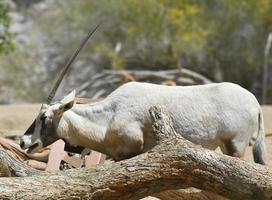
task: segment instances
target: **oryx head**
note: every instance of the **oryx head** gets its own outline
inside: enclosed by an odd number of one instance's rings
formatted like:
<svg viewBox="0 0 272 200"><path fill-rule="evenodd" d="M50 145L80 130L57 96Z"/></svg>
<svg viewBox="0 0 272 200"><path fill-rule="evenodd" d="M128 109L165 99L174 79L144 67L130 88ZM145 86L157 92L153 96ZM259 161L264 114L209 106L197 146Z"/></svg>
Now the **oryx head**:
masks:
<svg viewBox="0 0 272 200"><path fill-rule="evenodd" d="M75 90L58 102L49 105L47 104L43 104L38 115L30 127L22 137L20 145L22 149L28 149L28 153L33 153L38 151L38 150L51 144L60 138L57 133L58 124L62 116L65 112L73 107L75 96Z"/></svg>
<svg viewBox="0 0 272 200"><path fill-rule="evenodd" d="M57 90L67 71L77 56L88 40L100 25L101 23L88 33L88 34L84 39L78 48L70 58L56 82L47 99L47 104L43 104L37 117L22 137L21 140L20 145L22 149L28 149L28 153L33 153L43 147L47 146L51 144L59 138L56 133L56 127L57 121L62 115L62 114L73 106L75 96L75 92L72 92L61 101L59 103L51 104L51 102L54 97Z"/></svg>

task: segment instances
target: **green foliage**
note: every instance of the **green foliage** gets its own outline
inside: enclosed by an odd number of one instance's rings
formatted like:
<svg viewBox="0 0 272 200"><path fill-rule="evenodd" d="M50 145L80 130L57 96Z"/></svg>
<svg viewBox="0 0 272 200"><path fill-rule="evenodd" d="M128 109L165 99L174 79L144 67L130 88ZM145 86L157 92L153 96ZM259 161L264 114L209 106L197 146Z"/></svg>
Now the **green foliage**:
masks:
<svg viewBox="0 0 272 200"><path fill-rule="evenodd" d="M168 69L176 67L179 55L184 52L195 52L205 44L205 37L209 32L202 27L198 27L198 19L201 9L198 5L189 1L166 1L148 0L144 2L136 0L115 0L85 1L81 0L77 1L68 0L66 1L56 1L58 10L54 16L54 20L49 20L51 24L44 24L44 28L51 31L56 35L62 32L59 28L61 23L66 23L69 21L70 27L72 32L81 32L78 30L87 30L92 26L101 21L104 22L102 27L95 37L99 38L94 46L99 46L94 48L96 53L103 56L107 68L119 69L128 68ZM121 43L121 48L120 52L116 52L116 45ZM80 42L76 38L73 43ZM57 40L61 38L54 38Z"/></svg>
<svg viewBox="0 0 272 200"><path fill-rule="evenodd" d="M205 14L201 17L205 20L203 22L210 31L211 34L207 38L207 44L203 50L204 59L195 61L195 65L202 66L207 65L208 67L203 69L207 70L207 73L201 69L197 69L201 72L210 76L214 74L212 71L219 70L223 76L222 80L236 82L249 89L251 89L256 86L256 79L261 81L260 77L262 70L264 46L267 36L270 31L269 28L272 25L271 20L272 13L270 0L263 0L259 1L249 0L237 1L233 0L223 1L218 1L207 0L202 1Z"/></svg>
<svg viewBox="0 0 272 200"><path fill-rule="evenodd" d="M42 82L41 84L42 78L39 79L40 84L34 84L38 81L34 79L38 78L33 75L35 63L34 65L34 58L29 55L28 52L23 49L18 45L14 50L6 54L0 55L0 92L4 92L6 90L11 90L12 95L7 97L12 99L1 99L0 101L7 102L13 102L15 98L18 102L18 100L29 101L41 101L41 87L43 84Z"/></svg>
<svg viewBox="0 0 272 200"><path fill-rule="evenodd" d="M268 33L272 31L272 5L271 0L179 0L147 0L143 1L137 0L54 0L46 2L49 7L45 12L36 13L30 10L30 16L34 21L61 49L64 61L78 45L86 33L97 24L103 20L103 24L80 55L81 58L96 58L95 62L104 68L115 69L148 69L152 70L169 69L185 66L203 74L215 81L228 81L235 82L254 92L260 88L264 49ZM5 24L9 26L8 18Z"/></svg>
<svg viewBox="0 0 272 200"><path fill-rule="evenodd" d="M7 53L14 49L13 42L12 44L11 38L12 38L10 33L8 30L10 23L10 19L8 16L9 7L5 0L0 0L0 37L0 54L3 53Z"/></svg>

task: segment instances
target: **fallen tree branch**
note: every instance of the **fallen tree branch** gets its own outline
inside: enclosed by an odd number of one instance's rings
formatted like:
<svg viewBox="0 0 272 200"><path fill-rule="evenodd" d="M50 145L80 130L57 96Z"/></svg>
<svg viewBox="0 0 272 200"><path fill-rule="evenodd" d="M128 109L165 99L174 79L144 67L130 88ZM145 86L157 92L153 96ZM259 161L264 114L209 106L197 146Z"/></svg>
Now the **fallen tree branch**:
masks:
<svg viewBox="0 0 272 200"><path fill-rule="evenodd" d="M146 70L118 70L120 71L112 70L105 70L95 75L88 81L83 83L77 90L79 96L85 95L87 92L89 97L90 96L98 98L104 97L106 96L122 84L131 81L147 82L161 84L165 84L171 81L171 85L192 85L212 83L209 79L200 74L195 72L188 69L182 68L183 69L169 70L154 71Z"/></svg>
<svg viewBox="0 0 272 200"><path fill-rule="evenodd" d="M2 137L0 137L0 147L1 147L7 151L11 155L15 158L23 161L26 160L31 159L39 161L46 162L48 161L49 148L44 148L42 152L39 153L29 154L24 150L21 149L19 145L12 140Z"/></svg>
<svg viewBox="0 0 272 200"><path fill-rule="evenodd" d="M168 114L164 109L157 107L153 107L150 111L154 121L153 129L157 136L158 144L153 149L148 152L124 161L102 165L96 167L68 170L64 172L47 173L42 175L33 175L29 177L21 178L1 178L0 185L0 199L98 199L117 200L137 199L163 191L168 190L173 190L192 187L211 192L233 199L272 199L272 173L270 169L261 165L253 164L208 150L199 147L186 140L176 133L171 125L172 123Z"/></svg>
<svg viewBox="0 0 272 200"><path fill-rule="evenodd" d="M20 161L9 155L4 149L0 148L0 177L17 176L21 177L23 176L27 176L40 173L41 172L32 168Z"/></svg>

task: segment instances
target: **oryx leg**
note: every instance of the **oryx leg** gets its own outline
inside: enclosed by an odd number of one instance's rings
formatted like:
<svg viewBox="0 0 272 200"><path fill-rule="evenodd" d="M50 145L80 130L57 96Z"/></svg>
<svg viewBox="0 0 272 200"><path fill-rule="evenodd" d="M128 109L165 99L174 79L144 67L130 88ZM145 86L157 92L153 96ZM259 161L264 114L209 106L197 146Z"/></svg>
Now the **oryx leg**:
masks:
<svg viewBox="0 0 272 200"><path fill-rule="evenodd" d="M110 148L110 152L109 152L113 157L116 160L120 160L128 158L136 155L142 152L143 150L143 133L138 123L134 122L128 123L123 125L119 123L115 122L111 122L111 125L110 132L107 133L106 139L105 139L107 144Z"/></svg>
<svg viewBox="0 0 272 200"><path fill-rule="evenodd" d="M245 150L248 145L244 145L245 142L238 142L237 140L233 139L229 140L224 140L220 146L220 148L224 155L225 154L234 157L243 158L244 156Z"/></svg>

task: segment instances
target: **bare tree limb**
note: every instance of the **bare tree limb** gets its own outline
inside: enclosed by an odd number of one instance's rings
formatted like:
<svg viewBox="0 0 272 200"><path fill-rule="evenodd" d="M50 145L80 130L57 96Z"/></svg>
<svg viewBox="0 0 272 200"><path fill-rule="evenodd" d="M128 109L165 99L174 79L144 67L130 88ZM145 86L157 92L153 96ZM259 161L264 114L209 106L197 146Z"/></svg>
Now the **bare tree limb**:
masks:
<svg viewBox="0 0 272 200"><path fill-rule="evenodd" d="M267 95L267 89L268 73L268 66L269 52L271 47L272 41L272 33L268 33L270 34L268 35L266 44L264 52L264 58L263 71L262 88L262 103L264 104L266 103Z"/></svg>
<svg viewBox="0 0 272 200"><path fill-rule="evenodd" d="M0 148L0 177L14 176L19 176L19 177L32 175L35 174L39 173L41 172L30 167L22 162L18 160L17 160L8 154L5 150Z"/></svg>
<svg viewBox="0 0 272 200"><path fill-rule="evenodd" d="M220 154L197 146L186 140L174 132L171 120L166 110L160 107L153 107L150 112L154 122L153 128L158 140L158 145L148 152L124 161L106 164L91 168L87 168L68 170L64 172L47 173L42 175L33 175L29 177L21 178L1 178L0 185L0 199L98 199L117 200L137 199L167 190L186 189L184 188L192 187L211 192L233 199L272 199L272 173L270 169L264 166L255 164L248 163L239 159ZM164 133L167 137L163 137Z"/></svg>
<svg viewBox="0 0 272 200"><path fill-rule="evenodd" d="M107 95L119 86L124 83L131 81L147 82L161 84L165 83L167 81L171 81L177 85L190 85L203 84L212 83L209 79L200 74L195 72L188 69L182 68L180 71L179 69L175 70L151 71L147 70L122 70L118 71L112 70L105 70L93 76L89 81L85 82L79 87L77 89L79 95L86 94L87 90L90 94L91 97L96 96L99 98ZM100 91L103 90L103 92Z"/></svg>

